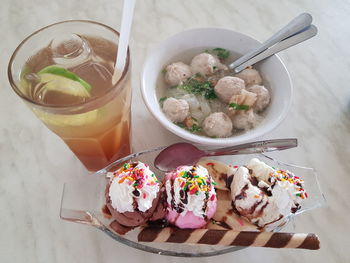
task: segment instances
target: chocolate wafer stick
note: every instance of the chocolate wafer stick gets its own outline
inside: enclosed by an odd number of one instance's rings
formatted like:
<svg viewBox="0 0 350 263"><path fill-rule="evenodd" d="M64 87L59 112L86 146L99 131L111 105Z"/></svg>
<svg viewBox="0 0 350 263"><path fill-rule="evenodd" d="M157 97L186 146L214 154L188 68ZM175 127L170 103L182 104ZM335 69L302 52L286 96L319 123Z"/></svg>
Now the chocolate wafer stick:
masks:
<svg viewBox="0 0 350 263"><path fill-rule="evenodd" d="M259 247L282 248L295 248L316 250L320 248L320 243L318 237L314 234L292 233L266 232L240 231L208 229L181 229L168 227L164 228L155 228L147 227L142 229L138 236L138 241L143 242L162 242L177 243L200 244L214 245L233 246L248 246Z"/></svg>

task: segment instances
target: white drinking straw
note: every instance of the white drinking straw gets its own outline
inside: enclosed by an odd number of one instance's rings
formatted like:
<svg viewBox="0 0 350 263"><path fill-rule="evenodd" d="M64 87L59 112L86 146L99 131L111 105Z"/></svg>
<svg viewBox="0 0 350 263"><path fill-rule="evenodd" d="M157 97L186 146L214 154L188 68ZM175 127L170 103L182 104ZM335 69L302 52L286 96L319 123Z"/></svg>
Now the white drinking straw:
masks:
<svg viewBox="0 0 350 263"><path fill-rule="evenodd" d="M112 83L114 86L121 76L124 69L129 41L129 39L131 28L134 10L134 8L136 0L124 0L123 7L121 26L119 41L118 46L118 50L116 60L114 73L112 79Z"/></svg>

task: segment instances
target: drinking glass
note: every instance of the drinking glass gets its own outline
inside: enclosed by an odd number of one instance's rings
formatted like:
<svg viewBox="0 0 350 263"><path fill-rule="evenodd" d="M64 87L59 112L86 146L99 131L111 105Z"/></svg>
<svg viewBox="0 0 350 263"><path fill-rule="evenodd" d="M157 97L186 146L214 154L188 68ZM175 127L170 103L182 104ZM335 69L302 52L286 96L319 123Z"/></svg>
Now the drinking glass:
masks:
<svg viewBox="0 0 350 263"><path fill-rule="evenodd" d="M35 98L33 89L29 86L24 76L28 67L28 60L32 60L30 65L34 68L38 65L60 65L62 59L68 63L64 68L77 67L83 68L98 63L95 53L115 58L116 57L119 33L110 27L97 22L81 20L71 20L50 25L35 32L22 41L13 53L8 66L8 78L13 89L43 123L63 140L89 171L97 171L112 162L130 153L131 149L131 87L130 74L131 66L129 49L127 56L125 66L120 78L114 85L110 79L110 87L98 92L102 87L95 80L99 77L97 73L88 72L85 77L79 76L85 81L89 80L96 94L87 100L74 103L62 101L58 103L45 102ZM96 46L81 50L86 43L73 52L64 55L61 60L54 60L41 50L60 45L74 49L74 43L69 47L69 38L92 39ZM108 74L113 74L114 63L109 63L110 70ZM52 99L60 100L59 95ZM104 45L112 41L113 45ZM92 48L92 53L86 54ZM42 52L42 55L38 56L38 52ZM38 58L34 59L37 54Z"/></svg>

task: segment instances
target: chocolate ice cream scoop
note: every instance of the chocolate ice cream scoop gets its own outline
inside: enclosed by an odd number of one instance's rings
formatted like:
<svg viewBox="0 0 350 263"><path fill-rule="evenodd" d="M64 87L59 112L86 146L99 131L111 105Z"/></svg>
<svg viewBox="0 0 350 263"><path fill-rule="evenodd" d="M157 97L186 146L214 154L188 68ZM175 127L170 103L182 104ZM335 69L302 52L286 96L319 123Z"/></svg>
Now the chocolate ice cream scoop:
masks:
<svg viewBox="0 0 350 263"><path fill-rule="evenodd" d="M120 225L128 227L136 227L145 223L150 220L157 220L165 217L165 209L162 200L164 191L161 184L157 179L154 173L149 169L148 165L141 162L136 162L134 163L127 163L120 169L114 172L105 190L106 204L112 216Z"/></svg>

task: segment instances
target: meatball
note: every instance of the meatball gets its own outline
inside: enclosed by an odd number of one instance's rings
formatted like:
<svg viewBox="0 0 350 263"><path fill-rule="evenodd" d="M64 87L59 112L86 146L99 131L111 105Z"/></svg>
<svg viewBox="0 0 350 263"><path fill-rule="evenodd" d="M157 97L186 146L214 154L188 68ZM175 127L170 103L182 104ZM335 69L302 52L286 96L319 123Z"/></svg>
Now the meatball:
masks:
<svg viewBox="0 0 350 263"><path fill-rule="evenodd" d="M197 55L192 59L190 67L193 74L199 73L204 76L208 75L212 75L215 72L220 69L227 69L226 65L221 64L217 57L214 56L208 53L202 53L198 55Z"/></svg>
<svg viewBox="0 0 350 263"><path fill-rule="evenodd" d="M227 137L231 135L232 133L232 124L231 120L225 113L221 112L211 113L208 117L207 116L203 123L203 129L208 136L223 137Z"/></svg>
<svg viewBox="0 0 350 263"><path fill-rule="evenodd" d="M262 83L262 79L260 73L256 70L252 68L248 68L235 75L237 77L244 80L246 87L248 87L254 85L261 85Z"/></svg>
<svg viewBox="0 0 350 263"><path fill-rule="evenodd" d="M258 115L254 113L253 109L252 109L245 111L246 110L241 110L232 117L232 123L234 128L244 130L248 130L255 127L258 123L260 119Z"/></svg>
<svg viewBox="0 0 350 263"><path fill-rule="evenodd" d="M165 80L169 85L174 86L182 84L185 81L190 77L191 77L192 73L190 67L186 64L182 62L176 62L171 64L166 67Z"/></svg>
<svg viewBox="0 0 350 263"><path fill-rule="evenodd" d="M258 85L254 85L246 89L248 90L248 91L256 94L257 95L257 99L254 105L253 104L253 109L258 112L262 111L269 105L270 101L270 93L268 89L267 89L263 86Z"/></svg>
<svg viewBox="0 0 350 263"><path fill-rule="evenodd" d="M181 99L177 100L177 99L171 97L171 98L166 99L163 104L163 110L165 114L171 121L176 123L183 122L185 119L189 114L189 105L186 100Z"/></svg>
<svg viewBox="0 0 350 263"><path fill-rule="evenodd" d="M235 77L227 76L222 78L217 82L217 83L214 88L215 93L218 97L221 100L226 103L230 103L229 102L233 95L237 95L241 93L242 89L246 88L245 87L244 81L242 79Z"/></svg>

